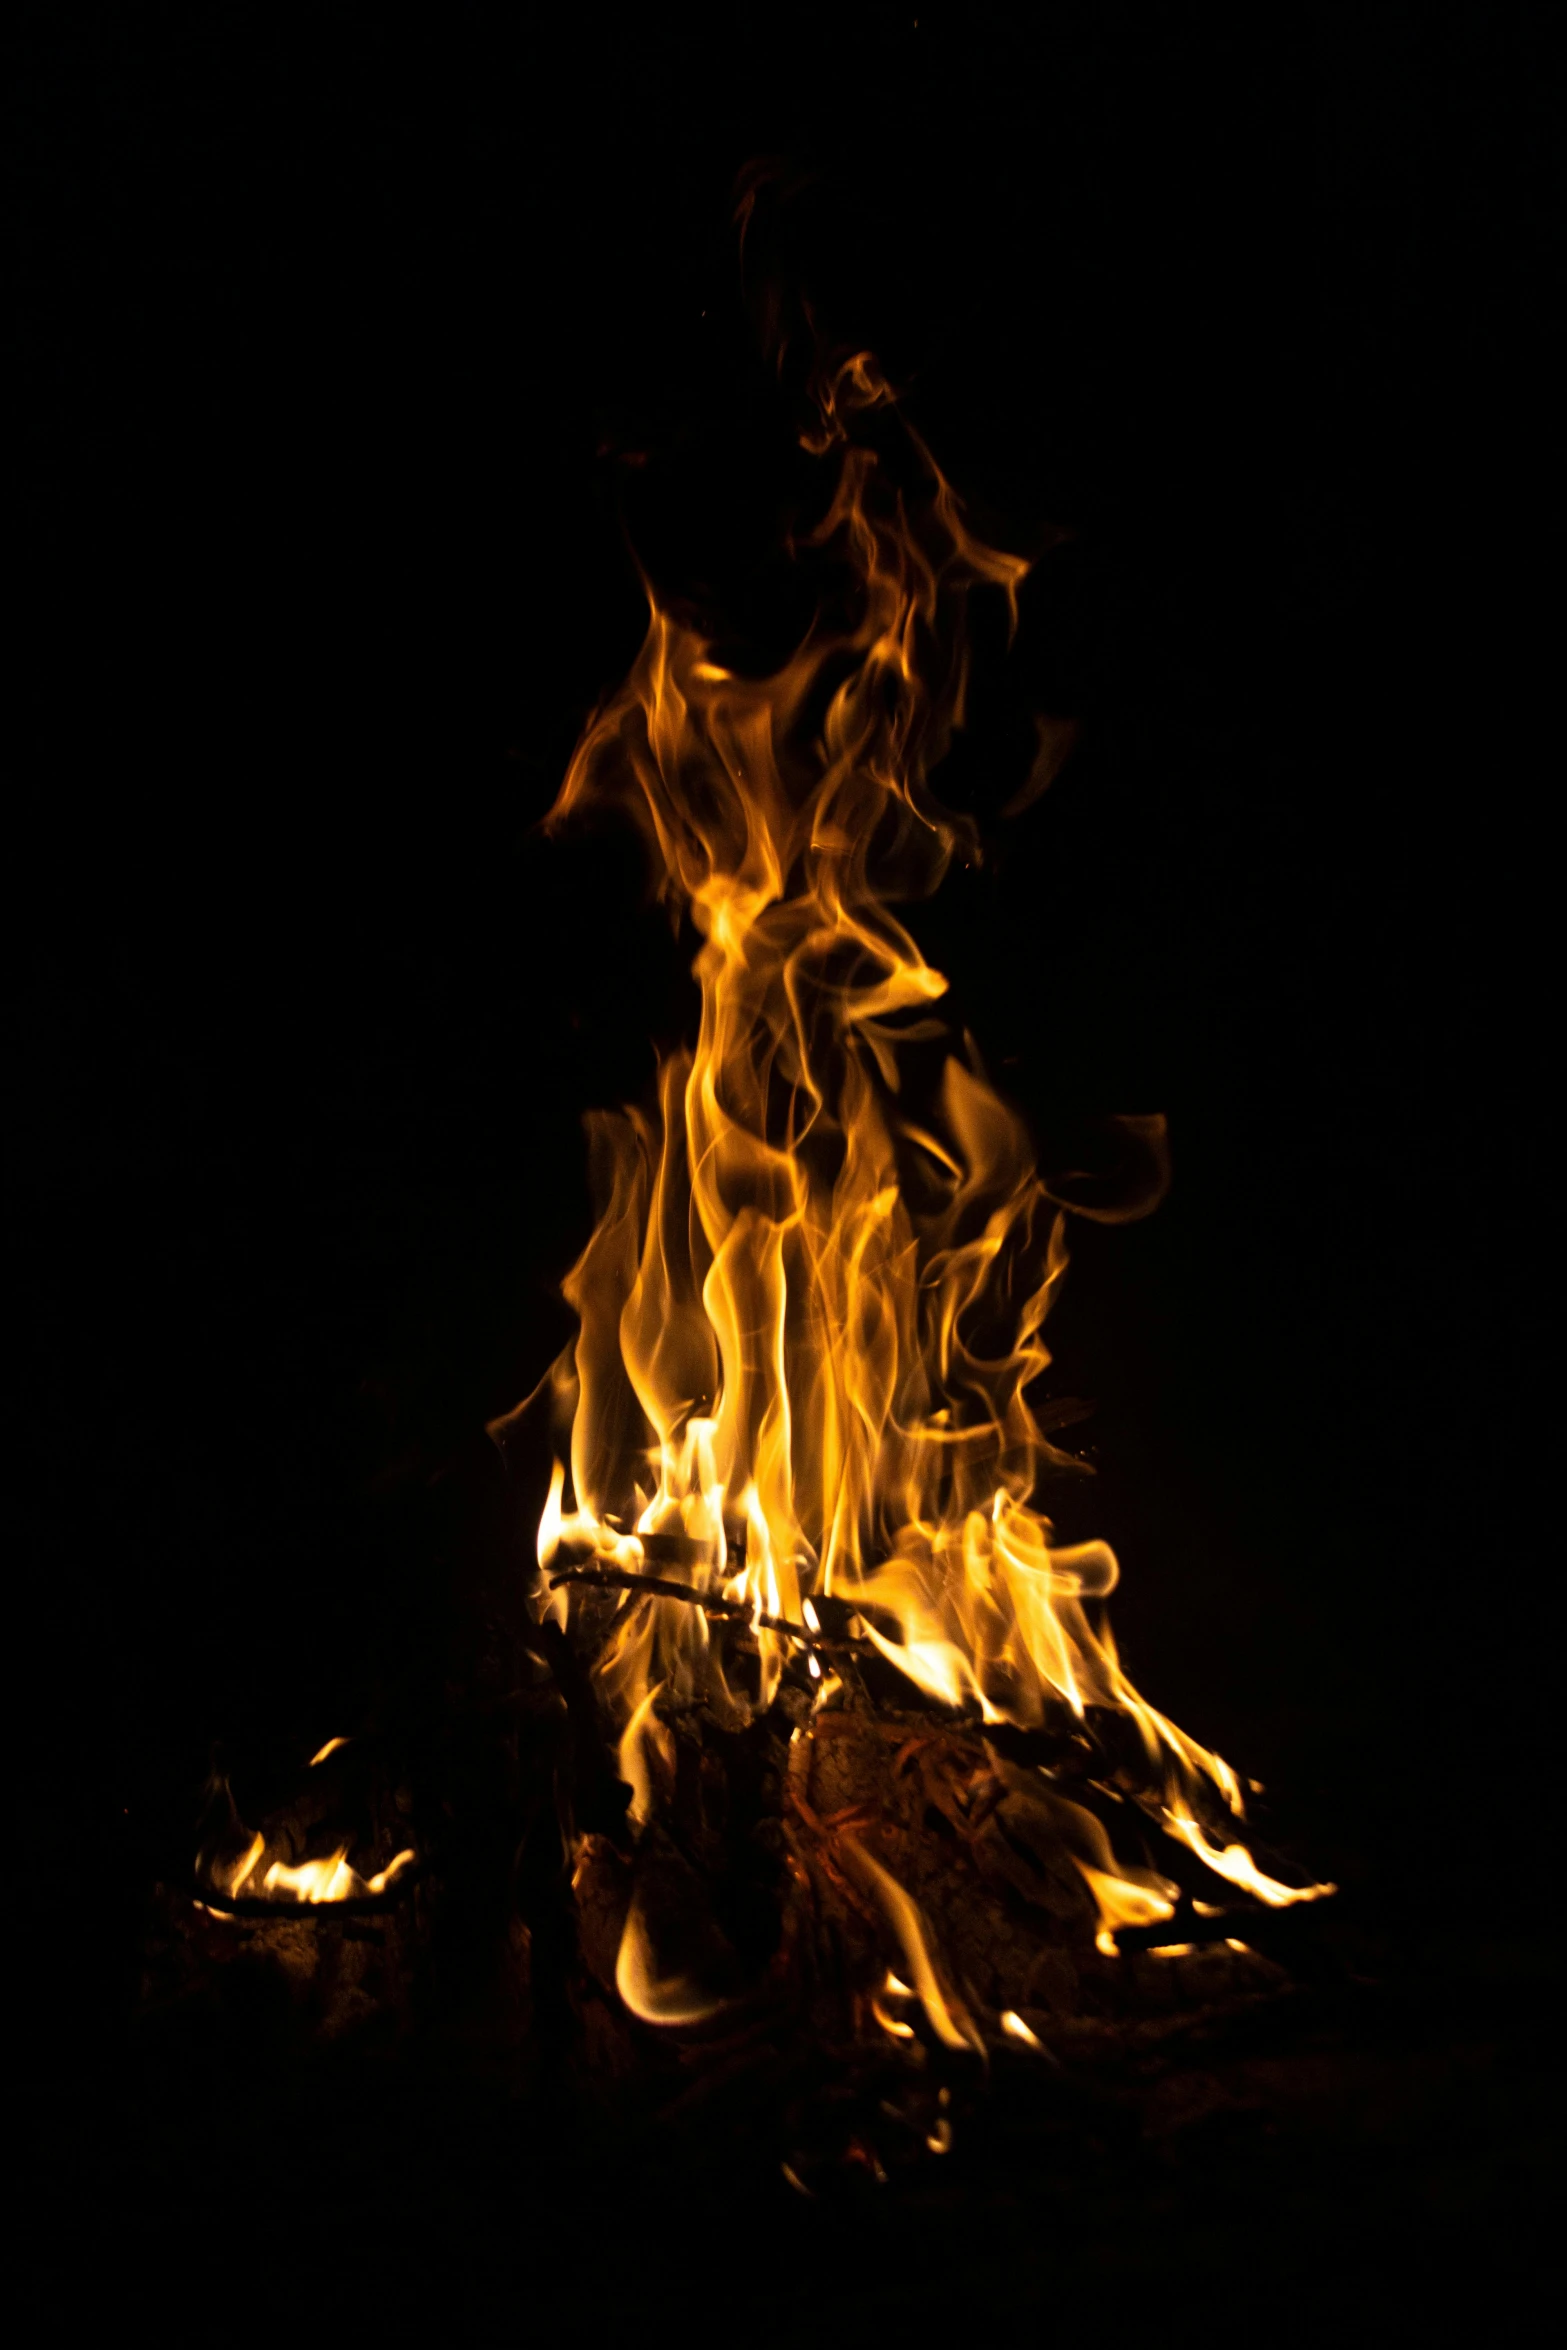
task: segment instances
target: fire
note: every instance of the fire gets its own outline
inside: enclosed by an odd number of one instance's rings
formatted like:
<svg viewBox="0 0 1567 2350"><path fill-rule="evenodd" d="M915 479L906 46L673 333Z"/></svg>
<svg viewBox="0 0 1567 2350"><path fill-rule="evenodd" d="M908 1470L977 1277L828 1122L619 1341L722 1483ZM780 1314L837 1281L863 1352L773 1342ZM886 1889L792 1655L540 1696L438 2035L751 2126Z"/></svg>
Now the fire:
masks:
<svg viewBox="0 0 1567 2350"><path fill-rule="evenodd" d="M211 1890L229 1900L242 1899L278 1900L313 1905L380 1896L396 1881L416 1858L411 1847L399 1852L386 1868L365 1879L348 1864L346 1844L325 1858L294 1865L275 1860L262 1871L259 1866L265 1852L264 1839L255 1835L237 1861L213 1863L206 1875Z"/></svg>
<svg viewBox="0 0 1567 2350"><path fill-rule="evenodd" d="M1068 1265L1068 1213L1110 1220L1151 1208L1168 1179L1161 1119L1119 1121L1139 1182L1118 1206L1040 1176L1023 1122L988 1083L975 1042L941 1013L947 987L895 910L979 852L971 827L936 803L928 780L964 717L970 599L1000 596L1014 627L1025 560L982 543L869 355L819 376L809 447L829 481L824 514L798 550L832 578L809 636L775 674L745 675L657 598L632 672L586 727L549 820L559 826L593 802L622 808L644 831L664 898L698 932L699 1034L660 1065L656 1108L591 1116L591 1154L603 1212L564 1289L580 1328L545 1383L561 1442L538 1535L542 1609L565 1628L618 1594L594 1671L638 1827L653 1815L671 1758L660 1710L697 1700L736 1725L772 1704L790 1654L806 1651L819 1709L839 1694L817 1601L856 1610L855 1631L927 1699L990 1724L1040 1730L1109 1708L1133 1723L1147 1764L1142 1803L1216 1875L1270 1903L1314 1898L1266 1878L1222 1825L1244 1813L1237 1774L1139 1697L1098 1614L1120 1571L1104 1542L1060 1543L1036 1499L1042 1472L1075 1465L1052 1444L1034 1398L1052 1358L1043 1333ZM846 1834L837 1850L886 1921L936 2034L955 2045L978 2043L977 2027L941 1974L915 1904L865 1846ZM1119 1865L1097 1820L1061 1800L1062 1836L1098 1906L1102 1949L1118 1928L1171 1916L1176 1887ZM622 1996L642 2016L686 2013L686 1994L650 1981L634 1912L621 1955Z"/></svg>
<svg viewBox="0 0 1567 2350"><path fill-rule="evenodd" d="M311 1906L377 1898L389 1890L415 1863L417 1855L411 1847L398 1851L386 1866L365 1877L348 1862L349 1843L341 1840L330 1854L297 1862L269 1855L268 1836L250 1829L239 1816L228 1780L219 1773L208 1783L205 1831L196 1860L196 1880L201 1893L224 1902L268 1902ZM312 1770L351 1742L339 1737L331 1739L310 1760Z"/></svg>

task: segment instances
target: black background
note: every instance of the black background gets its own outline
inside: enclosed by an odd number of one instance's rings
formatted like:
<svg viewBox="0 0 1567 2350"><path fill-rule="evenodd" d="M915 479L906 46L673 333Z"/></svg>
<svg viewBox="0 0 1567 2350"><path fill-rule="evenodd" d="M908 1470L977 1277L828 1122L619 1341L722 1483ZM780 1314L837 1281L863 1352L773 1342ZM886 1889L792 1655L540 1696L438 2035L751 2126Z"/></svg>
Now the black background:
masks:
<svg viewBox="0 0 1567 2350"><path fill-rule="evenodd" d="M760 611L779 444L741 293L731 212L741 166L774 157L786 195L774 248L835 339L874 346L984 532L1041 557L1015 659L988 658L951 788L983 799L1036 705L1083 721L1070 764L919 920L992 1064L1042 1132L1084 1107L1167 1110L1176 1182L1148 1224L1080 1237L1057 1347L1062 1389L1094 1397L1092 1519L1124 1560L1115 1621L1132 1675L1157 1703L1268 1783L1280 1840L1426 1937L1526 1935L1552 1663L1539 1618L1550 1562L1528 1499L1538 1261L1550 1192L1535 1171L1530 876L1545 775L1526 718L1545 631L1533 570L1545 263L1543 20L1527 9L1011 10L921 4L913 11L430 12L415 26L371 8L22 9L14 91L23 678L30 738L13 805L12 925L23 946L16 1233L32 1315L23 1350L19 1670L43 1717L23 1768L25 1865L62 1905L107 1886L94 1947L48 1960L73 2016L115 2025L137 1885L180 1841L213 1736L292 1740L308 1752L454 1635L428 1496L538 1374L567 1326L552 1292L588 1227L580 1111L639 1093L690 1009L681 948L647 906L630 845L546 846L535 833L585 713L634 654L644 613L628 548L730 611Z"/></svg>

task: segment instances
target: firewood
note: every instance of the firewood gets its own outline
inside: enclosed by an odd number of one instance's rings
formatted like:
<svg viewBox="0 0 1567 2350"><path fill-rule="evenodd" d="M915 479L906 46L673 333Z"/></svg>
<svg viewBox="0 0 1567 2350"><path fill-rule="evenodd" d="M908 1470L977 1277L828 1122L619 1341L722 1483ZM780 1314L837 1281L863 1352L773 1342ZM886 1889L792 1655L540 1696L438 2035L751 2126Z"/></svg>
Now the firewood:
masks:
<svg viewBox="0 0 1567 2350"><path fill-rule="evenodd" d="M667 1579L612 1567L571 1566L549 1576L551 1590L570 1583L620 1589L697 1606L711 1618L765 1629L785 1636L804 1649L827 1654L870 1653L870 1644L827 1637L791 1620L756 1610L747 1602L733 1600Z"/></svg>

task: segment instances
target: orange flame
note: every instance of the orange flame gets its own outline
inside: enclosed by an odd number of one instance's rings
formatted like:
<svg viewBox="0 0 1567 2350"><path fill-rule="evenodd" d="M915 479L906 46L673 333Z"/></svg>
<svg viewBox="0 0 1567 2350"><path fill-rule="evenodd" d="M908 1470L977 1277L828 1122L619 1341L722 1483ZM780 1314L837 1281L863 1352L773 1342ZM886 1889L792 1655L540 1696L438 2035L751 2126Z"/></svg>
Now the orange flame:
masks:
<svg viewBox="0 0 1567 2350"><path fill-rule="evenodd" d="M866 353L822 381L806 446L836 466L834 493L806 547L847 581L781 671L748 677L652 596L646 641L625 683L588 723L551 816L556 826L595 801L627 809L649 840L663 892L700 934L698 1041L661 1063L657 1112L594 1113L588 1124L604 1211L564 1287L580 1331L550 1375L557 1424L570 1432L538 1531L544 1609L565 1625L583 1602L570 1570L673 1577L711 1607L625 1591L596 1671L640 1821L651 1807L659 1753L655 1693L742 1719L770 1703L813 1594L851 1601L879 1652L929 1698L1025 1728L1112 1707L1135 1721L1170 1824L1211 1869L1266 1900L1308 1899L1261 1876L1240 1846L1210 1840L1198 1815L1243 1810L1236 1774L1140 1698L1085 1608L1115 1587L1118 1563L1104 1542L1061 1545L1033 1499L1042 1469L1064 1465L1028 1398L1051 1359L1042 1332L1067 1267L1066 1211L1111 1221L1152 1207L1167 1181L1162 1120L1119 1122L1140 1181L1119 1205L1041 1179L1021 1120L987 1083L975 1045L936 1012L948 986L892 909L978 850L968 827L933 800L926 781L965 716L967 605L977 591L1001 596L1014 626L1025 561L979 542L926 448L906 425L890 460L869 446L869 420L885 446L893 394ZM856 1871L885 1909L937 2035L966 2043L974 2027L940 1989L909 1899L860 1847ZM1102 1933L1171 1914L1170 1892L1129 1883L1100 1832L1078 1864L1099 1905ZM621 1964L629 2004L653 2012L632 1934Z"/></svg>

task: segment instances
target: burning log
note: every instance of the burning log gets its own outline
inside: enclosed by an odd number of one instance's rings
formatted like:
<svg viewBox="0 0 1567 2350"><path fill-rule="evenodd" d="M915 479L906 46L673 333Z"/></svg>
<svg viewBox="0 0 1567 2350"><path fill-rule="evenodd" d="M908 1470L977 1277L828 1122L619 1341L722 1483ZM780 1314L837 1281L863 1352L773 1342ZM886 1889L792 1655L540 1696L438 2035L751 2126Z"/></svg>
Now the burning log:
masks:
<svg viewBox="0 0 1567 2350"><path fill-rule="evenodd" d="M389 1815L384 1801L375 1805L370 1787L345 1784L342 1768L323 1769L349 1742L334 1738L313 1757L303 1780L284 1803L271 1810L263 1831L251 1830L240 1817L227 1776L214 1768L207 1792L195 1870L197 1896L214 1912L265 1916L286 1905L331 1906L362 1914L383 1907L391 1890L418 1872L416 1848L404 1840L411 1800L404 1788L393 1795ZM363 1874L349 1860L350 1850L372 1839L397 1843L384 1865Z"/></svg>
<svg viewBox="0 0 1567 2350"><path fill-rule="evenodd" d="M145 1946L140 2005L144 2026L156 2032L200 2012L250 2014L258 2005L283 2017L297 2040L356 2041L372 2035L380 2045L394 2046L406 2039L414 2023L416 1986L430 1942L439 1905L439 1890L428 1876L406 1881L383 1898L311 1905L281 1915L276 1903L221 1903L194 1898L182 1888L159 1886L154 1894L154 1920Z"/></svg>

